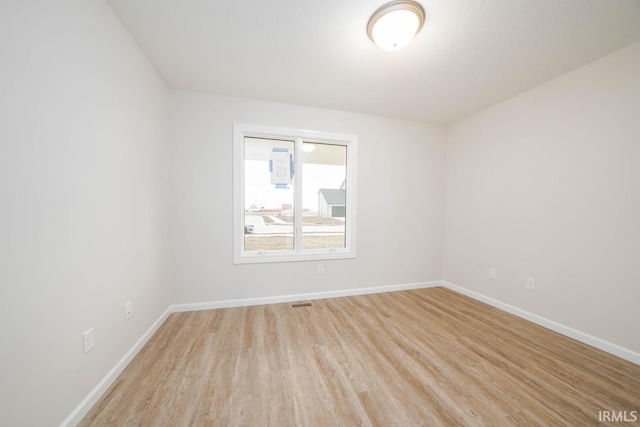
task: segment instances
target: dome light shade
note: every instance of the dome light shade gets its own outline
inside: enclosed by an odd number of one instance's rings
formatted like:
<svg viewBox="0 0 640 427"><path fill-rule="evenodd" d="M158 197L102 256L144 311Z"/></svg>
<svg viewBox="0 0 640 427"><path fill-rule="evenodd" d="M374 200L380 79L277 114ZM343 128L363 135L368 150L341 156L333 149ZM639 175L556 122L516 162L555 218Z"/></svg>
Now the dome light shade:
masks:
<svg viewBox="0 0 640 427"><path fill-rule="evenodd" d="M383 50L389 51L393 51L401 49L410 43L413 38L424 24L425 16L424 10L417 2L400 0L389 3L378 9L371 17L368 23L367 30L370 39Z"/></svg>

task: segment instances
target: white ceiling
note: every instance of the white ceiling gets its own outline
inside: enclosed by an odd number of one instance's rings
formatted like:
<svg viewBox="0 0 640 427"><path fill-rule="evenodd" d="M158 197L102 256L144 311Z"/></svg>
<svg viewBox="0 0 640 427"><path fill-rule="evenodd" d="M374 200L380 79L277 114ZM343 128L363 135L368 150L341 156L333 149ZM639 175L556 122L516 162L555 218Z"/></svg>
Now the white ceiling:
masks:
<svg viewBox="0 0 640 427"><path fill-rule="evenodd" d="M171 88L207 92L437 123L449 123L583 65L640 39L640 0L420 0L427 14L425 25L412 44L399 52L384 52L367 38L366 27L370 15L388 0L107 0Z"/></svg>

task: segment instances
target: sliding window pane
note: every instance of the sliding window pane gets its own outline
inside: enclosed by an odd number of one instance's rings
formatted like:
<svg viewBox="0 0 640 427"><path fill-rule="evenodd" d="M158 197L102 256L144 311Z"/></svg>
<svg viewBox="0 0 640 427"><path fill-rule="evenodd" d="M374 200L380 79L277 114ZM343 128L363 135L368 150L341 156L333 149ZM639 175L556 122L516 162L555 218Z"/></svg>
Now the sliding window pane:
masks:
<svg viewBox="0 0 640 427"><path fill-rule="evenodd" d="M346 171L347 147L343 145L335 145L324 143L303 142L303 148L302 223L302 249L341 249L346 247L345 235L346 201Z"/></svg>
<svg viewBox="0 0 640 427"><path fill-rule="evenodd" d="M244 250L260 252L294 250L294 217L293 213L294 193L293 176L294 142L290 141L245 137L245 189L244 224L245 228L244 241Z"/></svg>

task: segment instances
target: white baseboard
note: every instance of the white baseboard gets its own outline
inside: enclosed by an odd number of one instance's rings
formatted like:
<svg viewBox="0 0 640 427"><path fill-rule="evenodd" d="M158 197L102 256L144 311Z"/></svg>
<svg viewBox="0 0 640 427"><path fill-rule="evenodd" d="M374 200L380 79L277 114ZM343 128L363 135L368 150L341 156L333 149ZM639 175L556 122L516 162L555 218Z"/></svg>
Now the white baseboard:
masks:
<svg viewBox="0 0 640 427"><path fill-rule="evenodd" d="M359 295L371 294L425 288L438 286L442 286L442 281L431 281L398 285L392 285L344 290L309 293L269 297L225 300L198 303L178 304L170 306L171 312L180 312L205 310L234 307L238 307L293 302Z"/></svg>
<svg viewBox="0 0 640 427"><path fill-rule="evenodd" d="M640 364L640 354L631 350L596 337L529 312L478 293L446 281L442 281L442 285L450 289L510 313L544 327L614 355L636 364Z"/></svg>
<svg viewBox="0 0 640 427"><path fill-rule="evenodd" d="M59 427L76 426L129 363L133 359L171 313L214 309L312 300L389 292L443 286L465 295L572 338L632 362L640 365L640 354L620 346L582 332L470 290L446 281L431 281L398 285L392 285L344 290L255 298L213 301L209 302L171 305L165 311L76 408L69 414Z"/></svg>
<svg viewBox="0 0 640 427"><path fill-rule="evenodd" d="M60 427L68 427L77 425L108 388L117 378L124 369L143 347L172 312L195 311L222 308L270 304L306 300L310 300L396 291L442 286L442 281L432 281L399 285L395 285L313 293L256 298L216 301L201 303L170 305L165 311L132 347L69 415L60 425Z"/></svg>
<svg viewBox="0 0 640 427"><path fill-rule="evenodd" d="M60 425L60 427L75 426L77 425L108 388L117 378L134 357L135 357L157 330L167 318L171 312L170 306L165 311L130 349L116 364L83 400L67 417Z"/></svg>

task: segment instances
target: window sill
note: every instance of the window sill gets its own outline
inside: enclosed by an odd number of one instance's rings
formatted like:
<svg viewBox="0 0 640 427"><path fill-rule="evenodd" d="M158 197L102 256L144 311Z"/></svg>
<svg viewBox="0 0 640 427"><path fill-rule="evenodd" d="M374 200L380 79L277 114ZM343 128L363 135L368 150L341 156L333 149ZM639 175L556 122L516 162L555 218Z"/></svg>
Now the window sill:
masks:
<svg viewBox="0 0 640 427"><path fill-rule="evenodd" d="M356 259L356 254L352 251L343 251L329 252L324 251L320 252L312 252L300 254L299 253L283 254L272 254L266 253L262 255L252 253L244 255L239 255L234 258L234 264L249 264L264 263L287 262L312 261L319 261L341 259Z"/></svg>

